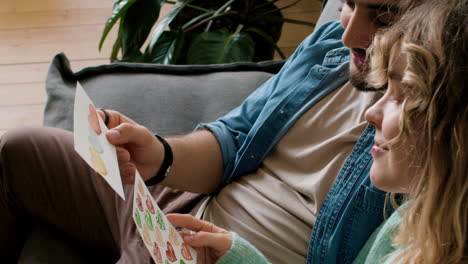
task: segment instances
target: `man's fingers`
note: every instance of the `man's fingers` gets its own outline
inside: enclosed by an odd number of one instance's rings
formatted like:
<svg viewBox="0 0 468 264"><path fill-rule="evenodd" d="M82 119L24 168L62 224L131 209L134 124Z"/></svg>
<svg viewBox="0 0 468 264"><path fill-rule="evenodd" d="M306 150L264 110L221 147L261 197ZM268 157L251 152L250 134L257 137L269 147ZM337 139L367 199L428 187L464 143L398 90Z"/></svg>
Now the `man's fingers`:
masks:
<svg viewBox="0 0 468 264"><path fill-rule="evenodd" d="M112 110L107 110L106 108L105 112L106 111L109 117L108 123L107 126L109 128L113 128L123 123L138 124L132 120L124 115L116 111ZM105 115L103 111L101 110L99 110L97 111L102 120L105 121Z"/></svg>
<svg viewBox="0 0 468 264"><path fill-rule="evenodd" d="M152 140L156 140L149 130L144 127L140 125L127 123L123 123L109 130L106 134L106 136L110 143L115 145L132 144L139 146L145 146L149 144Z"/></svg>
<svg viewBox="0 0 468 264"><path fill-rule="evenodd" d="M129 152L124 148L120 147L116 147L118 163L119 164L119 168L122 180L123 180L124 184L133 184L134 180L134 176L136 171L136 167L135 166L131 161L131 156Z"/></svg>
<svg viewBox="0 0 468 264"><path fill-rule="evenodd" d="M136 171L136 166L132 163L129 162L129 163L119 167L120 169L121 177L124 184L133 184L134 182L135 175Z"/></svg>
<svg viewBox="0 0 468 264"><path fill-rule="evenodd" d="M103 111L98 109L97 108L97 112L100 117L102 120L103 121L105 121L105 115ZM108 111L107 109L106 112Z"/></svg>
<svg viewBox="0 0 468 264"><path fill-rule="evenodd" d="M128 162L130 162L130 157L131 159L130 153L125 148L121 147L116 147L118 163L120 164L124 164Z"/></svg>

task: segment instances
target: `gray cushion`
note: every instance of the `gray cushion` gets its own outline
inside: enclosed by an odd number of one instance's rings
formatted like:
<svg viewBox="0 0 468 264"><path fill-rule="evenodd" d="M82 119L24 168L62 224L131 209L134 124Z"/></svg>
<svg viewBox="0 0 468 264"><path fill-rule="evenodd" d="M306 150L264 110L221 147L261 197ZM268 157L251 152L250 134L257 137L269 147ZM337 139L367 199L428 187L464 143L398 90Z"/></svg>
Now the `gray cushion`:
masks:
<svg viewBox="0 0 468 264"><path fill-rule="evenodd" d="M88 68L76 73L71 73L67 58L62 54L58 54L52 61L46 83L48 98L45 110L44 125L62 128L69 130L73 130L73 111L75 87L77 79L98 107L117 110L153 131L164 135L171 134L178 134L190 132L200 122L208 122L216 119L241 103L243 99L280 69L283 61L274 61L258 63L238 63L203 66L169 66L146 64L125 63L105 65Z"/></svg>

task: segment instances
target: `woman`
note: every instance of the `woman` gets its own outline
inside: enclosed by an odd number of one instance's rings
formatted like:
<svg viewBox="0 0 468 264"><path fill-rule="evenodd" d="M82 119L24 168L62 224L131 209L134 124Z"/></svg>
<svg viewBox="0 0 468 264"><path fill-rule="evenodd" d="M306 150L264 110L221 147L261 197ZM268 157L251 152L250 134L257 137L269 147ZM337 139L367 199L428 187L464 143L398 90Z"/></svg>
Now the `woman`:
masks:
<svg viewBox="0 0 468 264"><path fill-rule="evenodd" d="M371 171L371 179L375 186L390 193L405 193L407 202L396 210L394 214L376 230L360 253L354 263L461 263L467 261L468 178L468 141L468 89L464 86L468 73L466 62L468 45L468 2L464 0L428 0L408 13L392 28L376 36L371 53L371 70L368 83L376 87L386 87L384 96L366 112L366 120L376 128L375 143L372 149L374 161ZM229 263L267 263L268 261L246 241L232 233L187 215L168 215L174 225L200 231L195 234L184 233L184 239L188 244L208 251L211 259L206 262Z"/></svg>
<svg viewBox="0 0 468 264"><path fill-rule="evenodd" d="M467 260L467 252L466 241L467 237L468 201L467 195L468 187L467 175L468 147L467 137L468 119L468 93L465 85L468 72L466 63L468 43L468 2L464 0L429 0L408 14L396 25L383 34L376 36L371 56L371 72L369 76L369 83L376 87L388 85L384 96L366 112L366 119L376 127L375 145L372 149L374 161L371 171L371 180L378 188L393 193L406 193L406 203L396 211L368 241L354 263L460 263Z"/></svg>

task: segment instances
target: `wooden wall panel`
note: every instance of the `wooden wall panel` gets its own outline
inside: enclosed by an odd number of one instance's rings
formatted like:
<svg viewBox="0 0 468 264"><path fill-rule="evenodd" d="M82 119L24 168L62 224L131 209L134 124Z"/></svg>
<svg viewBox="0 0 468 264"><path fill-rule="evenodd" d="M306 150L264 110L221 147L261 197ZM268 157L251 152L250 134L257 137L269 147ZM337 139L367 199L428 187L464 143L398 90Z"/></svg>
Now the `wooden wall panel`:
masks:
<svg viewBox="0 0 468 264"><path fill-rule="evenodd" d="M22 126L42 124L42 117L46 95L44 83L50 61L55 54L62 51L66 53L71 63L72 69L76 71L84 67L107 63L111 48L116 34L115 29L111 32L101 53L98 49L98 44L105 22L112 12L112 7L114 0L2 0L0 7L0 137L9 129ZM284 53L289 56L303 39L313 31L311 27L289 24L285 24L279 44L283 49ZM315 22L320 13L321 1L317 0L303 0L293 7L283 11L285 17ZM280 0L278 6L285 6L297 0ZM161 14L167 14L173 5L165 5Z"/></svg>

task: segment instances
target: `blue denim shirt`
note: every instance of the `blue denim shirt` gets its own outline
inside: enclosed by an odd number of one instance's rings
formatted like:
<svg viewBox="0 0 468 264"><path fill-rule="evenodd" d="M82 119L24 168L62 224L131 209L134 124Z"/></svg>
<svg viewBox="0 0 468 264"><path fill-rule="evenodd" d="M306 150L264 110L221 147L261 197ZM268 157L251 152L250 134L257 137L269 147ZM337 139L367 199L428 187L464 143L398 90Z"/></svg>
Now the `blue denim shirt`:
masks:
<svg viewBox="0 0 468 264"><path fill-rule="evenodd" d="M341 39L344 30L338 22L331 22L319 28L316 32L305 39L279 72L256 90L238 107L214 122L199 125L212 131L219 141L224 161L225 172L221 183L227 184L255 170L270 151L304 112L332 91L343 86L347 80L349 72L349 49L343 46ZM371 233L383 221L383 206L386 195L372 186L369 179L369 172L372 161L370 149L373 143L374 129L370 126L365 130L345 163L320 210L310 240L307 263L351 263Z"/></svg>

